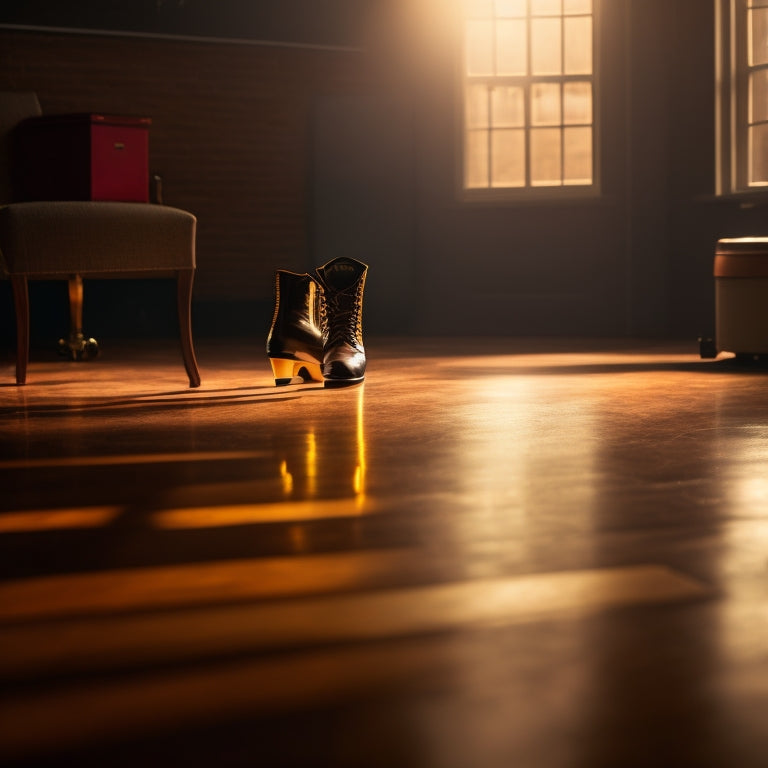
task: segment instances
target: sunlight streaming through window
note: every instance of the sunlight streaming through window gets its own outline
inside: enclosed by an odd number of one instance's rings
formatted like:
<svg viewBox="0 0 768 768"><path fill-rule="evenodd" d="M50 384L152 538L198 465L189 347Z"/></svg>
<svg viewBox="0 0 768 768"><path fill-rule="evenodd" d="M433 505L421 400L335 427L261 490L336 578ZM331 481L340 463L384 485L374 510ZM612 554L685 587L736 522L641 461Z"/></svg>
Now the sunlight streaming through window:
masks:
<svg viewBox="0 0 768 768"><path fill-rule="evenodd" d="M593 0L467 0L465 7L464 186L468 189L488 189L581 186L591 186L594 178Z"/></svg>

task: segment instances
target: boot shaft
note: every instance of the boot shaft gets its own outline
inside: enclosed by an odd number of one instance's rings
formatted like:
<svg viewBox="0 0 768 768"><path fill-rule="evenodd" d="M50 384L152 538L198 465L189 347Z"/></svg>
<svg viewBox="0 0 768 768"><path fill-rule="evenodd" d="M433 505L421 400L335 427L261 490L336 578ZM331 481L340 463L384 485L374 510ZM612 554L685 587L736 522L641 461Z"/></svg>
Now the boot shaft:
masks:
<svg viewBox="0 0 768 768"><path fill-rule="evenodd" d="M321 288L320 306L321 312L320 326L325 347L341 343L347 343L362 348L362 314L364 290L368 267L361 262L347 257L339 257L316 269L317 281Z"/></svg>
<svg viewBox="0 0 768 768"><path fill-rule="evenodd" d="M322 338L319 325L320 315L318 286L310 275L294 273L286 270L277 270L275 278L275 306L271 325L267 340L267 353L271 356L320 360L322 356Z"/></svg>
<svg viewBox="0 0 768 768"><path fill-rule="evenodd" d="M317 280L322 289L321 298L321 330L323 342L322 373L326 387L338 387L356 384L365 380L366 359L362 335L362 311L364 290L368 266L358 261L344 257L339 257L316 269Z"/></svg>

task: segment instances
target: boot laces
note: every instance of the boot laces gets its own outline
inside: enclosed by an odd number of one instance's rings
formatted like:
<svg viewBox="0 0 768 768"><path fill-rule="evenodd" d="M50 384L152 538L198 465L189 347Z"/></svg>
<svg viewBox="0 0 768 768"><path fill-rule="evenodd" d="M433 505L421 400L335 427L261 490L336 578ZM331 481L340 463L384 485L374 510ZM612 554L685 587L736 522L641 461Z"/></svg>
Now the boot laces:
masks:
<svg viewBox="0 0 768 768"><path fill-rule="evenodd" d="M326 291L321 302L321 320L322 326L327 336L327 343L331 345L342 343L348 343L354 346L359 345L361 334L360 314L361 302L360 292L355 285L351 289L335 291L330 294Z"/></svg>

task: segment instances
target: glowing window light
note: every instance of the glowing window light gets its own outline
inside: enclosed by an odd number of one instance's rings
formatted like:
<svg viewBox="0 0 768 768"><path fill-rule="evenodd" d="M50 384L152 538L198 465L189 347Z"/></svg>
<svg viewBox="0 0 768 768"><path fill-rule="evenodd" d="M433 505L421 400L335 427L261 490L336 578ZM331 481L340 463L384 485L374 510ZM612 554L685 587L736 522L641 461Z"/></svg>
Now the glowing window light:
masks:
<svg viewBox="0 0 768 768"><path fill-rule="evenodd" d="M280 467L280 473L283 491L286 495L290 495L294 487L293 475L288 470L287 461L282 461Z"/></svg>
<svg viewBox="0 0 768 768"><path fill-rule="evenodd" d="M501 0L469 0L465 3L463 172L464 188L468 190L592 186L594 182L594 103L593 40L594 16L592 0L521 0L505 2Z"/></svg>
<svg viewBox="0 0 768 768"><path fill-rule="evenodd" d="M306 436L305 466L305 470L307 481L307 491L310 496L316 495L317 486L317 467L318 457L316 436L314 431L309 431Z"/></svg>
<svg viewBox="0 0 768 768"><path fill-rule="evenodd" d="M354 419L349 421L349 432L342 441L349 449L349 461L333 465L334 475L348 478L339 486L334 479L333 496L328 497L328 487L323 488L322 479L328 473L324 467L323 434L317 425L310 426L302 440L296 439L296 444L304 446L295 457L279 461L278 473L282 499L250 499L254 492L252 483L243 483L241 491L233 482L227 485L228 503L200 504L192 489L186 488L187 496L196 500L191 505L177 500L152 514L151 521L155 527L163 529L196 529L251 525L280 522L297 522L321 519L351 517L374 513L380 509L380 503L366 496L366 478L368 470L363 387L358 390ZM243 498L232 502L233 495ZM334 431L334 439L338 439L339 433Z"/></svg>

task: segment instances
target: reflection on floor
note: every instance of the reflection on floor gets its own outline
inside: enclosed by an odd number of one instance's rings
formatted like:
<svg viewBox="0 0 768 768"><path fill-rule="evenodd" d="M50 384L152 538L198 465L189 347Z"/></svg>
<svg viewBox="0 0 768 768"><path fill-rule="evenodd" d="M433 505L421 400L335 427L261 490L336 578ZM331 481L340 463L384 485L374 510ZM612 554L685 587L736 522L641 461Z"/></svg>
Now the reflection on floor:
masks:
<svg viewBox="0 0 768 768"><path fill-rule="evenodd" d="M0 371L0 479L4 488L0 516L0 756L8 766L382 766L402 768L527 768L665 766L765 766L768 753L768 370L726 358L701 362L694 345L596 340L369 340L369 374L363 387L326 391L316 384L274 388L260 344L204 344L197 350L204 384L189 391L176 348L103 344L102 358L86 364L33 356L27 387L15 387L9 358Z"/></svg>

